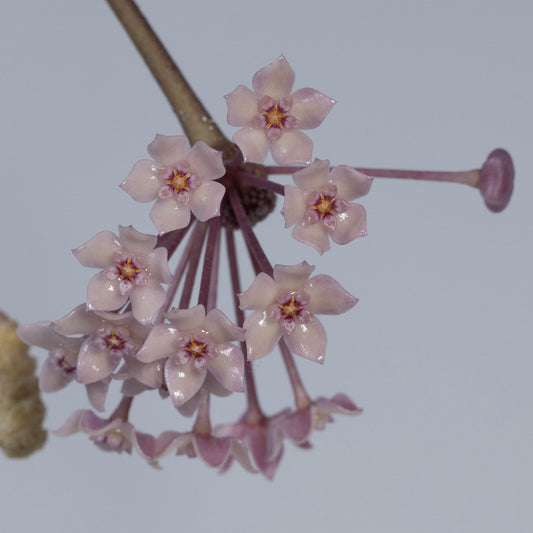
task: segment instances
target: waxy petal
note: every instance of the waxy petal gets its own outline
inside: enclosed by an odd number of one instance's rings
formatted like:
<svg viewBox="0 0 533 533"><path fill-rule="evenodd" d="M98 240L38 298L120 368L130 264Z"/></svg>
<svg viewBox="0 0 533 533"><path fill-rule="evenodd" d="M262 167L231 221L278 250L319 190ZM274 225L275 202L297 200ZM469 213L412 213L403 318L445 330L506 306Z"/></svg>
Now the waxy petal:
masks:
<svg viewBox="0 0 533 533"><path fill-rule="evenodd" d="M148 152L157 164L157 166L163 166L176 167L181 163L187 159L190 149L190 145L186 137L182 135L174 136L168 136L157 134L152 142L148 147Z"/></svg>
<svg viewBox="0 0 533 533"><path fill-rule="evenodd" d="M321 254L322 254L330 249L329 238L329 234L320 222L313 224L300 224L295 227L292 232L292 236L298 241L313 247Z"/></svg>
<svg viewBox="0 0 533 533"><path fill-rule="evenodd" d="M310 301L307 307L313 314L326 314L331 315L343 313L355 306L359 300L346 291L338 282L328 275L321 274L310 279L305 288L305 290L310 297Z"/></svg>
<svg viewBox="0 0 533 533"><path fill-rule="evenodd" d="M129 372L136 380L150 388L159 389L163 384L163 361L156 361L152 363L143 363L132 357L125 357L124 362Z"/></svg>
<svg viewBox="0 0 533 533"><path fill-rule="evenodd" d="M144 363L150 363L174 355L177 349L177 340L179 336L178 330L165 324L158 324L153 326L145 342L141 348L137 353L135 358Z"/></svg>
<svg viewBox="0 0 533 533"><path fill-rule="evenodd" d="M258 163L263 163L267 156L270 148L270 141L263 129L257 129L250 127L245 127L237 131L233 136L233 142L238 145L246 161Z"/></svg>
<svg viewBox="0 0 533 533"><path fill-rule="evenodd" d="M67 386L74 379L75 375L74 370L70 372L66 372L63 368L58 365L54 358L49 357L45 360L39 376L39 386L42 391L46 393L55 392Z"/></svg>
<svg viewBox="0 0 533 533"><path fill-rule="evenodd" d="M206 181L197 189L192 192L190 206L191 211L199 221L203 222L212 218L220 215L220 205L226 191L225 187L221 183L214 181Z"/></svg>
<svg viewBox="0 0 533 533"><path fill-rule="evenodd" d="M155 249L146 257L147 267L150 272L152 279L158 282L163 282L168 284L172 282L173 277L169 269L167 257L168 253L167 249L163 247L160 247Z"/></svg>
<svg viewBox="0 0 533 533"><path fill-rule="evenodd" d="M304 219L306 211L308 207L303 193L299 188L289 185L284 187L284 204L281 213L285 220L285 228L291 227L292 225L296 224Z"/></svg>
<svg viewBox="0 0 533 533"><path fill-rule="evenodd" d="M305 261L304 261L297 265L283 265L275 264L273 271L273 277L278 286L278 291L298 291L304 286L312 272L314 271L315 267L309 264Z"/></svg>
<svg viewBox="0 0 533 533"><path fill-rule="evenodd" d="M297 127L300 129L309 129L314 128L321 124L329 113L336 102L332 99L324 94L312 88L302 88L292 94L293 105L290 113L298 119Z"/></svg>
<svg viewBox="0 0 533 533"><path fill-rule="evenodd" d="M72 252L76 258L83 266L95 268L104 268L113 263L113 254L121 249L120 243L116 235L109 231L101 231L84 244L77 248L72 250Z"/></svg>
<svg viewBox="0 0 533 533"><path fill-rule="evenodd" d="M306 192L310 192L315 190L319 190L325 187L329 184L330 178L329 174L330 162L329 160L322 160L315 158L312 164L305 168L297 172L293 176L293 180L297 187Z"/></svg>
<svg viewBox="0 0 533 533"><path fill-rule="evenodd" d="M294 71L284 56L282 55L265 67L256 72L253 78L252 82L255 93L260 97L266 95L277 101L284 97L288 97L291 93L295 77Z"/></svg>
<svg viewBox="0 0 533 533"><path fill-rule="evenodd" d="M164 372L165 380L170 396L175 407L179 407L192 398L202 385L205 379L206 370L198 370L194 365L192 360L182 365L177 365L174 358L169 358L165 365Z"/></svg>
<svg viewBox="0 0 533 533"><path fill-rule="evenodd" d="M276 301L279 290L277 284L272 278L261 271L257 276L248 289L239 295L240 309L244 310L249 309L253 310L264 309Z"/></svg>
<svg viewBox="0 0 533 533"><path fill-rule="evenodd" d="M86 304L81 304L66 315L58 320L52 323L52 327L54 330L62 335L89 335L94 333L106 322L103 318L97 315L92 311L88 310Z"/></svg>
<svg viewBox="0 0 533 533"><path fill-rule="evenodd" d="M150 217L161 235L162 234L177 229L185 228L189 223L190 219L190 210L189 206L184 206L178 205L175 199L172 197L170 198L158 198L152 207L150 213Z"/></svg>
<svg viewBox="0 0 533 533"><path fill-rule="evenodd" d="M244 321L245 336L247 348L247 358L250 360L258 359L267 355L272 351L274 347L281 337L282 333L281 327L278 321L268 320L266 312L262 311L255 311Z"/></svg>
<svg viewBox="0 0 533 533"><path fill-rule="evenodd" d="M366 213L365 208L359 204L350 204L349 208L344 212L336 215L337 220L337 224L335 228L331 233L332 240L338 244L342 245L352 241L359 237L367 236Z"/></svg>
<svg viewBox="0 0 533 533"><path fill-rule="evenodd" d="M296 323L296 329L290 334L284 334L284 339L291 352L295 354L319 363L323 364L327 343L327 337L326 332L320 321L313 317L312 319L305 323Z"/></svg>
<svg viewBox="0 0 533 533"><path fill-rule="evenodd" d="M210 467L221 467L229 457L231 446L231 438L220 438L209 436L194 435L193 439L193 443L196 454Z"/></svg>
<svg viewBox="0 0 533 533"><path fill-rule="evenodd" d="M200 304L190 309L183 309L173 308L165 315L174 327L181 331L188 331L198 329L202 327L206 318L205 309L203 305Z"/></svg>
<svg viewBox="0 0 533 533"><path fill-rule="evenodd" d="M113 361L108 350L99 350L95 348L94 343L92 339L88 339L80 349L76 374L77 380L83 384L87 384L102 380L111 374L117 368L119 361Z"/></svg>
<svg viewBox="0 0 533 533"><path fill-rule="evenodd" d="M227 95L225 97L228 109L227 114L227 121L229 125L238 127L251 125L255 116L258 112L258 99L256 94L251 90L243 85L239 85L236 89Z"/></svg>
<svg viewBox="0 0 533 533"><path fill-rule="evenodd" d="M311 162L313 147L313 142L307 135L296 129L292 130L285 130L281 136L280 139L272 142L271 151L272 157L277 164L282 166L286 165L301 164L308 164Z"/></svg>
<svg viewBox="0 0 533 533"><path fill-rule="evenodd" d="M163 303L166 295L165 290L156 282L149 279L145 286L138 286L130 293L130 298L133 316L143 325L149 325L155 315Z"/></svg>
<svg viewBox="0 0 533 533"><path fill-rule="evenodd" d="M145 255L149 254L154 248L157 242L157 238L155 235L145 234L134 229L133 226L121 226L120 224L118 228L119 232L119 236L121 247L130 254Z"/></svg>
<svg viewBox="0 0 533 533"><path fill-rule="evenodd" d="M218 356L208 360L208 368L222 385L227 389L233 392L244 392L244 357L241 350L236 346L229 344L217 346Z"/></svg>
<svg viewBox="0 0 533 533"><path fill-rule="evenodd" d="M154 162L150 160L145 159L137 161L129 174L121 184L120 187L136 201L142 203L150 202L157 198L161 185L161 180L156 176L153 168Z"/></svg>
<svg viewBox="0 0 533 533"><path fill-rule="evenodd" d="M212 309L207 314L205 321L205 327L209 333L211 338L217 343L225 343L235 341L240 341L244 340L244 333L243 329L233 324L225 314L218 309Z"/></svg>
<svg viewBox="0 0 533 533"><path fill-rule="evenodd" d="M189 167L190 167L192 174L205 181L221 178L225 174L226 170L223 163L222 156L222 152L215 150L202 141L198 141L192 148L188 156Z"/></svg>
<svg viewBox="0 0 533 533"><path fill-rule="evenodd" d="M366 195L370 190L373 180L373 179L351 167L344 165L334 166L330 173L330 179L337 188L337 193L338 197L348 201L351 201Z"/></svg>
<svg viewBox="0 0 533 533"><path fill-rule="evenodd" d="M101 271L90 279L87 289L87 308L93 311L112 311L117 310L123 306L128 300L128 296L122 294L119 289L119 285L117 281L110 281L105 278Z"/></svg>
<svg viewBox="0 0 533 533"><path fill-rule="evenodd" d="M86 390L89 401L94 409L100 412L105 412L105 401L107 394L110 382L110 378L106 378L106 379L92 383L86 385Z"/></svg>

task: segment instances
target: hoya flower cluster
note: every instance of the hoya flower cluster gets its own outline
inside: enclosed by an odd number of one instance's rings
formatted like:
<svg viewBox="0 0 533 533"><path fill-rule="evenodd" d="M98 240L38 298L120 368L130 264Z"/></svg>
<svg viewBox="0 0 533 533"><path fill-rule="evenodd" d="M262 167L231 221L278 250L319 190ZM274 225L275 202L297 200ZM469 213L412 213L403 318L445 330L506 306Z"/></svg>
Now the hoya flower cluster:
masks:
<svg viewBox="0 0 533 533"><path fill-rule="evenodd" d="M158 135L148 147L149 159L138 160L120 187L137 202L152 203L150 214L155 234L143 234L130 225L100 232L72 252L81 265L96 270L88 284L86 300L60 319L19 327L19 334L25 341L49 350L40 375L40 386L44 392L55 392L74 382L84 385L93 410L76 410L57 434L87 433L99 448L117 452L136 452L155 467L166 454L198 457L208 465L226 471L235 460L247 470L273 478L287 441L308 449L313 430L321 430L334 414L356 415L362 411L344 394L311 399L303 385L293 355L323 364L327 354L327 334L319 316L348 312L358 301L334 279L308 263L271 265L252 227L273 210L276 194L284 196L282 215L294 238L322 254L337 245L345 245L366 234L366 210L356 200L368 194L373 180L366 173L346 165L332 166L327 159L313 159L313 141L302 131L320 126L336 102L316 89L304 88L292 91L296 75L283 55L253 75L252 90L241 84L226 97L229 125L241 127L220 151L199 140L191 146L186 137ZM256 388L253 362L279 351L284 361L296 403L276 413L265 413L259 403L261 391ZM512 191L512 162L505 151L494 151L475 177L490 208L498 211ZM134 406L145 393L159 394L163 401L171 402L183 420L156 436L141 431L133 421ZM244 410L236 421L212 425L209 405L214 395L218 402L231 393L243 395ZM235 302L218 302L217 291L223 239ZM256 276L244 291L241 286L239 264L250 257ZM105 414L109 387L120 386L121 398L109 415ZM277 174L292 174L294 185L283 186L269 178ZM242 233L248 254L238 258L235 233ZM269 151L278 166L264 165Z"/></svg>

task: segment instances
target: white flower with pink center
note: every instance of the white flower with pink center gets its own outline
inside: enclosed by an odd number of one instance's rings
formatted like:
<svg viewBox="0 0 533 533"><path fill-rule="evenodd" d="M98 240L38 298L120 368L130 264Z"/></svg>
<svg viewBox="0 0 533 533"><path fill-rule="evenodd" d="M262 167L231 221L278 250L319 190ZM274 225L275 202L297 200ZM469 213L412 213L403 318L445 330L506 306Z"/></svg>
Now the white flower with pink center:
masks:
<svg viewBox="0 0 533 533"><path fill-rule="evenodd" d="M205 221L220 214L220 205L226 189L221 183L214 181L226 174L222 159L222 153L211 148L203 142L198 142L191 148L186 136L167 136L158 134L148 147L148 151L153 160L144 159L137 162L121 186L134 200L144 203L156 200L149 215L161 234L167 232L186 227L190 220L191 211L199 221Z"/></svg>
<svg viewBox="0 0 533 533"><path fill-rule="evenodd" d="M330 170L330 164L328 160L315 159L311 165L297 172L292 176L296 186L285 186L285 198L282 213L285 219L285 228L295 226L291 234L297 240L313 247L321 254L330 249L329 238L338 244L346 244L359 237L366 235L366 211L363 205L350 202L367 194L372 184L372 179L352 168L344 165L337 166Z"/></svg>
<svg viewBox="0 0 533 533"><path fill-rule="evenodd" d="M228 108L227 120L230 125L242 128L233 135L234 141L240 148L246 160L258 163L263 163L270 149L274 160L278 165L307 164L311 162L313 144L310 138L299 130L316 128L326 117L335 103L333 99L314 89L304 88L291 93L295 77L294 71L283 55L257 72L252 79L253 91L243 85L239 85L234 91L225 96Z"/></svg>
<svg viewBox="0 0 533 533"><path fill-rule="evenodd" d="M90 280L87 290L87 306L90 311L114 311L119 309L130 300L134 318L145 325L149 324L157 311L163 303L165 296L161 283L170 283L172 278L167 261L167 250L161 247L154 249L158 237L137 232L132 226L119 226L119 237L109 231L102 231L87 242L73 251L75 256L83 266L103 269Z"/></svg>
<svg viewBox="0 0 533 533"><path fill-rule="evenodd" d="M244 356L241 350L231 342L244 340L243 329L234 325L219 309L213 309L206 314L203 304L190 309L173 309L165 315L170 324L159 324L154 326L144 344L135 357L144 364L166 359L164 370L165 381L168 391L175 406L180 407L194 396L203 385L209 371L224 388L233 392L244 392Z"/></svg>
<svg viewBox="0 0 533 533"><path fill-rule="evenodd" d="M329 276L321 275L309 278L315 267L310 265L304 261L296 266L276 265L273 270L273 278L264 273L258 275L248 290L239 295L241 309L254 311L244 322L245 335L248 359L252 360L261 358L269 354L282 336L293 353L317 362L322 363L326 352L327 339L325 330L315 314L340 314L352 308L359 301L342 288L339 283Z"/></svg>

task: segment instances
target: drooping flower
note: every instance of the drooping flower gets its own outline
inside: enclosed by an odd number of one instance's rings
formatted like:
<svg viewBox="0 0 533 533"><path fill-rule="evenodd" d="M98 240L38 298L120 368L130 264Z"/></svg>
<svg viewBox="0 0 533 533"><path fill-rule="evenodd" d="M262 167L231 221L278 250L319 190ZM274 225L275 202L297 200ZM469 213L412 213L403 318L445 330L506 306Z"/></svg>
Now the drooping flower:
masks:
<svg viewBox="0 0 533 533"><path fill-rule="evenodd" d="M165 292L160 283L170 283L172 279L167 262L167 250L161 247L155 248L158 237L137 232L132 226L119 226L119 237L109 231L102 231L81 246L73 250L73 254L83 266L103 269L90 280L87 289L87 308L94 311L114 311L120 309L130 299L133 317L143 324L148 325L164 301Z"/></svg>
<svg viewBox="0 0 533 533"><path fill-rule="evenodd" d="M186 227L190 220L191 211L198 220L205 221L220 214L220 204L226 189L221 183L214 181L226 174L222 159L222 153L211 148L203 142L198 142L191 148L186 136L167 136L158 134L148 147L148 151L153 160L139 160L120 186L135 200L144 203L156 200L149 215L160 233Z"/></svg>
<svg viewBox="0 0 533 533"><path fill-rule="evenodd" d="M89 410L77 410L66 420L62 427L53 432L59 436L68 436L78 432L88 434L93 442L102 450L120 453L125 452L130 454L134 448L152 467L159 468L158 460L176 449L178 433L170 431L164 432L157 438L145 433L137 432L131 423L120 418L102 419Z"/></svg>
<svg viewBox="0 0 533 533"><path fill-rule="evenodd" d="M85 304L77 307L64 317L54 322L52 326L54 330L63 335L82 335L87 336L79 350L76 372L76 378L80 383L87 384L96 382L108 377L127 356L133 356L142 345L148 333L148 329L135 320L130 312L119 314L104 312L97 313L88 310Z"/></svg>
<svg viewBox="0 0 533 533"><path fill-rule="evenodd" d="M313 247L321 254L330 249L329 238L338 244L345 244L359 237L366 235L366 210L359 204L350 202L368 193L372 183L372 179L352 168L344 165L334 167L330 172L328 160L315 159L311 165L297 172L292 176L297 187L289 185L285 187L285 199L282 213L285 219L285 228L295 225L292 234L295 239Z"/></svg>
<svg viewBox="0 0 533 533"><path fill-rule="evenodd" d="M299 409L284 418L282 425L284 434L299 446L307 447L313 430L324 430L327 423L333 422L333 414L339 414L353 416L361 414L362 410L354 404L346 394L338 393L330 399L324 397L320 397L315 400L305 409Z"/></svg>
<svg viewBox="0 0 533 533"><path fill-rule="evenodd" d="M244 322L245 335L248 359L253 360L268 355L282 336L293 353L317 362L323 363L327 343L326 332L320 321L314 315L319 314L340 314L352 308L359 301L343 289L337 281L326 275L319 275L309 278L315 267L305 262L292 266L276 265L273 270L273 278L262 272L256 278L248 289L239 295L241 309L254 311Z"/></svg>
<svg viewBox="0 0 533 533"><path fill-rule="evenodd" d="M173 309L165 315L170 324L158 324L153 327L145 343L136 355L139 361L149 363L165 358L164 376L168 391L175 406L180 407L195 395L205 381L208 369L221 385L232 392L244 392L244 357L240 348L230 342L235 341L242 341L244 337L243 330L231 323L227 317L218 309L213 309L206 314L203 304L190 309Z"/></svg>
<svg viewBox="0 0 533 533"><path fill-rule="evenodd" d="M307 164L311 161L313 145L312 140L299 130L315 128L324 120L336 102L317 90L309 88L300 89L291 94L295 77L293 70L283 55L256 73L252 79L253 91L241 84L225 97L228 105L228 124L242 128L233 135L233 140L240 148L246 160L262 164L270 149L274 160L279 165L300 164Z"/></svg>

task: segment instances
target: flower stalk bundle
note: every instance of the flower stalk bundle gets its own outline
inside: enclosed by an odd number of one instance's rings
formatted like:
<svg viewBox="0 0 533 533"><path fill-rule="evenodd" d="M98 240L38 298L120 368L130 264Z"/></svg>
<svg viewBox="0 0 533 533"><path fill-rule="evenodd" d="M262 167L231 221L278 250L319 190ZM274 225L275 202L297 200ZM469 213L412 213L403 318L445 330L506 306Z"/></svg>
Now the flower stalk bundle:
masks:
<svg viewBox="0 0 533 533"><path fill-rule="evenodd" d="M344 392L329 398L310 396L299 374L295 355L322 365L327 353L327 334L319 316L346 313L359 301L330 276L304 261L296 265L271 264L253 228L273 211L277 195L283 197L282 216L294 239L313 248L320 256L367 234L366 210L358 201L369 193L374 178L404 178L463 183L479 189L489 209L496 212L505 208L512 193L514 173L511 157L504 149L493 150L480 169L463 172L432 172L374 169L337 165L313 156L313 142L306 132L323 123L336 101L316 89L294 89L295 72L283 55L254 74L251 86L239 85L226 97L229 125L239 128L230 142L209 116L134 3L129 0L108 0L160 85L183 126L186 135L157 135L148 147L148 158L137 161L120 186L137 202L152 204L150 216L155 228L153 235L141 233L132 226L119 226L117 232L103 230L73 251L80 264L96 270L88 285L86 301L58 320L21 326L18 333L25 342L44 348L50 352L39 377L42 391L55 392L73 382L84 384L93 410L104 414L108 388L119 383L122 398L108 417L89 410L77 410L56 433L65 435L84 431L102 450L136 452L155 467L166 454L196 456L209 466L226 471L234 461L271 479L280 463L286 441L307 449L313 431L323 429L335 414L356 415L362 411ZM293 406L271 415L261 407L253 362L280 350L295 400ZM166 430L157 436L139 431L130 420L135 406L148 391L172 403L180 415L191 419L189 432ZM209 405L232 393L244 396L245 410L234 423L212 425ZM224 249L229 270L233 302L218 302L219 269ZM250 261L256 277L243 287L241 276L244 261ZM241 232L248 254L241 258L234 236ZM292 174L293 185L284 186L274 180L277 174ZM264 164L269 153L276 165Z"/></svg>

